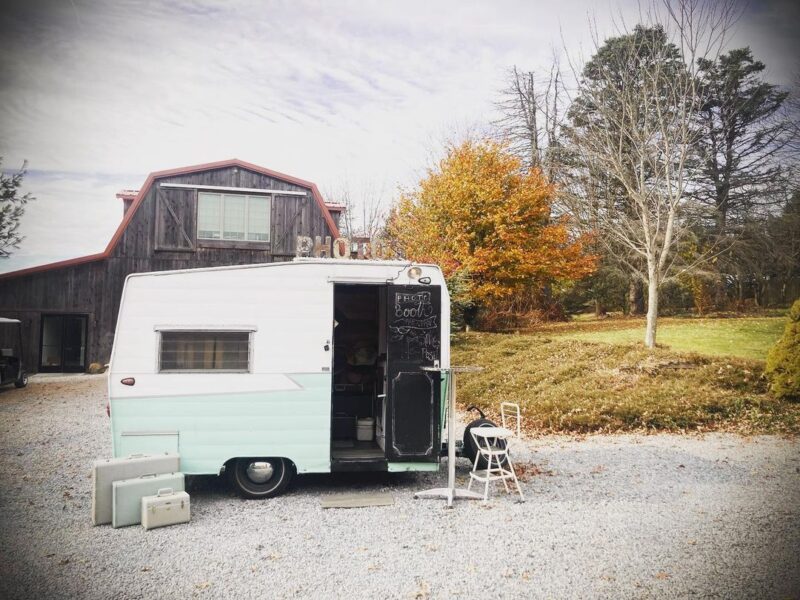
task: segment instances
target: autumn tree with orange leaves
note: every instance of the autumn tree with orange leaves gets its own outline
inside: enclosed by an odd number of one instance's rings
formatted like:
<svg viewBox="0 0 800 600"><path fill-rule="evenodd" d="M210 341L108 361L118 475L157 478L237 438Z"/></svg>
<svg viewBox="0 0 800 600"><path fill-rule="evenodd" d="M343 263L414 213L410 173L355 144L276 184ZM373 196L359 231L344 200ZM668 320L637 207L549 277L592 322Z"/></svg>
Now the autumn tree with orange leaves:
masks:
<svg viewBox="0 0 800 600"><path fill-rule="evenodd" d="M485 140L466 142L448 147L446 157L421 180L416 189L402 193L387 220L386 235L397 253L413 261L439 264L448 279L458 278L468 282L467 294L485 309L512 306L518 299L539 291L545 286L561 281L579 279L593 272L597 258L587 252L587 238L571 236L566 218L552 220L551 205L554 189L537 168L527 169L503 144Z"/></svg>

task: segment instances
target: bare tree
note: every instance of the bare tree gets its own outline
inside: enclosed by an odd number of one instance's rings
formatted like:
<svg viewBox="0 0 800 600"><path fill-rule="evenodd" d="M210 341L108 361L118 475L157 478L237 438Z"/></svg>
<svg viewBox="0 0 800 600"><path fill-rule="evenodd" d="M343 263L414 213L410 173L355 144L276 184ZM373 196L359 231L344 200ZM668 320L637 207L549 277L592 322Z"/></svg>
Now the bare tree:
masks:
<svg viewBox="0 0 800 600"><path fill-rule="evenodd" d="M340 226L343 236L350 238L364 238L375 239L381 236L388 212L386 187L385 183L380 183L373 181L364 181L357 185L353 185L349 180L343 180L336 188L325 193L327 198L345 207Z"/></svg>
<svg viewBox="0 0 800 600"><path fill-rule="evenodd" d="M800 153L800 73L795 73L788 100L786 104L787 108L788 118L790 125L789 147L794 153L794 162L793 167L797 170L797 158Z"/></svg>
<svg viewBox="0 0 800 600"><path fill-rule="evenodd" d="M502 116L494 123L501 136L509 142L512 150L522 158L525 166L530 168L537 167L553 182L558 178L558 152L564 111L564 102L567 96L564 86L563 76L558 57L554 56L547 74L538 75L533 71L524 71L515 66L509 71L507 86L500 91L500 98L496 105Z"/></svg>
<svg viewBox="0 0 800 600"><path fill-rule="evenodd" d="M619 35L602 43L595 35L595 54L580 72L578 93L570 109L571 124L567 133L577 174L572 180L571 195L573 212L586 227L595 231L598 240L608 252L646 282L648 303L645 345L652 349L656 343L659 289L667 280L697 266L681 262L683 257L678 248L692 237L695 222L690 199L693 173L697 166L694 150L698 132L696 117L701 101L696 74L698 59L716 60L724 44L727 33L737 18L733 3L696 0L665 1L663 5L654 5L634 29L620 28Z"/></svg>

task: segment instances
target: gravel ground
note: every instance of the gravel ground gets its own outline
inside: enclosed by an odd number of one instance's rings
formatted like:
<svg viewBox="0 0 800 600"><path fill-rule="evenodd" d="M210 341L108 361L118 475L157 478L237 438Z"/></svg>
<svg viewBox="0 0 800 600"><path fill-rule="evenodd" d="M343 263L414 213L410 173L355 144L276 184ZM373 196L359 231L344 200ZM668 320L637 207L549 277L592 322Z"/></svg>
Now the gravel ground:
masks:
<svg viewBox="0 0 800 600"><path fill-rule="evenodd" d="M110 454L109 422L105 414L105 380L103 376L35 377L24 390L4 389L0 397L0 598L306 597L431 598L473 597L628 598L707 596L727 598L788 598L800 596L800 448L798 441L771 437L743 438L732 435L671 436L546 437L514 445L516 461L527 470L524 505L496 490L488 504L466 500L446 511L441 500L413 500L412 492L444 484L447 474L370 474L299 477L287 496L267 501L241 501L216 477L191 478L192 523L148 532L138 528L91 527L91 461ZM326 494L356 490L392 492L395 506L323 511L318 502ZM464 482L470 465L460 459L457 476Z"/></svg>

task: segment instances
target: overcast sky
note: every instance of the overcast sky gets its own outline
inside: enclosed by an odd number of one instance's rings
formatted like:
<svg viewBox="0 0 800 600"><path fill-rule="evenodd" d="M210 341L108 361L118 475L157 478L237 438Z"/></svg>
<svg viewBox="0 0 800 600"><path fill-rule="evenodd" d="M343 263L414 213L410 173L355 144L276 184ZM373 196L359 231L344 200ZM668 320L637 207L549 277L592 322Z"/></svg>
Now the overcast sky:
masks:
<svg viewBox="0 0 800 600"><path fill-rule="evenodd" d="M398 185L413 185L448 132L492 121L494 100L508 68L515 64L528 70L545 66L562 42L576 55L591 49L589 18L595 19L601 34L613 34L612 14L635 23L638 10L636 2L450 1L225 2L185 1L156 2L67 0L6 2L0 14L0 151L6 171L30 162L25 188L38 198L28 208L21 228L27 239L11 259L0 260L0 272L102 251L122 217L122 203L113 196L120 188L140 188L148 172L235 157L316 182L324 192L349 185L358 197L360 189L383 190L388 202ZM736 32L733 45L750 45L756 57L767 63L769 81L788 85L798 71L797 25L800 15L795 2L751 2Z"/></svg>

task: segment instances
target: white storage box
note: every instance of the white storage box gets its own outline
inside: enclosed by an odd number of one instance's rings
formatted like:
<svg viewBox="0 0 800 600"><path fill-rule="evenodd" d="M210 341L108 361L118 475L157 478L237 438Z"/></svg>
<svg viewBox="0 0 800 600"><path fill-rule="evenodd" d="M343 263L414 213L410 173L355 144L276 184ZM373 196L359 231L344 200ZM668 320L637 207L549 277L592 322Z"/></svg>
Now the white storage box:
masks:
<svg viewBox="0 0 800 600"><path fill-rule="evenodd" d="M176 491L184 491L184 475L180 473L169 473L171 474L147 475L134 479L115 481L112 485L112 498L113 502L112 521L112 526L116 528L141 523L141 501L143 497L155 495L164 488L170 488Z"/></svg>
<svg viewBox="0 0 800 600"><path fill-rule="evenodd" d="M190 498L188 493L184 491L175 492L170 488L163 488L158 491L157 495L141 497L141 523L145 530L177 524L190 522Z"/></svg>
<svg viewBox="0 0 800 600"><path fill-rule="evenodd" d="M159 474L176 472L180 471L180 463L178 454L146 455L142 454L119 458L95 461L93 471L92 520L94 525L112 523L112 482L119 480L131 479L147 474Z"/></svg>
<svg viewBox="0 0 800 600"><path fill-rule="evenodd" d="M375 426L375 422L374 418L369 417L367 418L361 418L357 420L357 441L372 441L374 437Z"/></svg>

